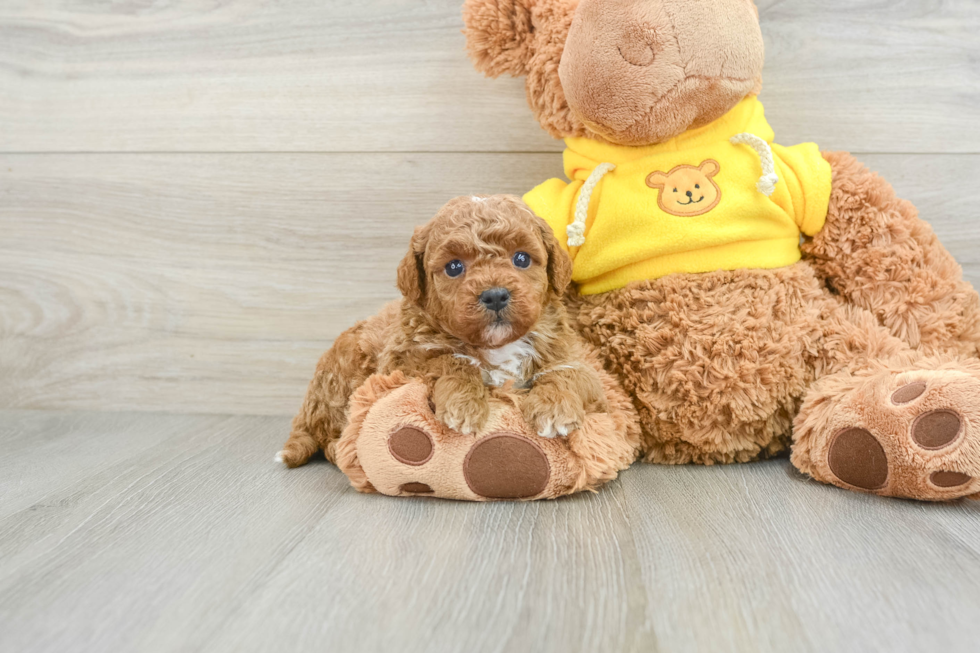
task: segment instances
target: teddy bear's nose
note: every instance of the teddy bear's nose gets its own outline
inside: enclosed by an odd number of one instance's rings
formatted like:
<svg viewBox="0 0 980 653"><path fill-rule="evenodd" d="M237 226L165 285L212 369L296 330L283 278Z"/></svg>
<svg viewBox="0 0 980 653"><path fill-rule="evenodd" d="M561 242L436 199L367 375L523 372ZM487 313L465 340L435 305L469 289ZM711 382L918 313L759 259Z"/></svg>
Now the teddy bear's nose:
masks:
<svg viewBox="0 0 980 653"><path fill-rule="evenodd" d="M693 198L693 192L689 190L690 191L686 191L686 195L690 198Z"/></svg>
<svg viewBox="0 0 980 653"><path fill-rule="evenodd" d="M655 58L655 47L654 32L648 28L634 23L626 26L623 33L619 47L619 54L629 63L636 66L648 66L652 64Z"/></svg>

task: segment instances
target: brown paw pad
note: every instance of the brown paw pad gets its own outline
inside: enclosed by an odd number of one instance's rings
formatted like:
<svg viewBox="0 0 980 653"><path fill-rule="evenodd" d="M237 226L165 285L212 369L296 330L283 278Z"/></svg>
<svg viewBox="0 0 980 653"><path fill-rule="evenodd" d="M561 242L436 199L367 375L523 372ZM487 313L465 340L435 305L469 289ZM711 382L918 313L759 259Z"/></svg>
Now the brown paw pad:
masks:
<svg viewBox="0 0 980 653"><path fill-rule="evenodd" d="M388 441L388 447L392 457L405 464L415 466L422 465L432 457L434 449L431 437L423 431L414 427L406 426L399 429L390 435Z"/></svg>
<svg viewBox="0 0 980 653"><path fill-rule="evenodd" d="M410 482L401 485L399 489L402 492L413 494L426 494L433 493L432 488L426 484L418 482Z"/></svg>
<svg viewBox="0 0 980 653"><path fill-rule="evenodd" d="M503 433L488 436L477 442L467 454L463 468L465 479L470 489L476 494L486 498L501 499L517 499L533 497L543 492L547 486L550 475L550 466L546 456L539 446L527 439L516 435Z"/></svg>
<svg viewBox="0 0 980 653"><path fill-rule="evenodd" d="M919 446L925 449L935 450L947 447L955 441L961 430L962 421L958 415L950 410L935 410L920 415L912 425L912 438Z"/></svg>
<svg viewBox="0 0 980 653"><path fill-rule="evenodd" d="M892 404L900 405L910 403L922 395L925 391L927 386L925 382L913 382L901 387L892 394L891 398Z"/></svg>
<svg viewBox="0 0 980 653"><path fill-rule="evenodd" d="M837 434L831 443L828 456L828 462L831 472L840 480L855 487L868 490L879 489L885 485L888 475L888 464L884 449L878 441L869 431L859 428L850 428Z"/></svg>
<svg viewBox="0 0 980 653"><path fill-rule="evenodd" d="M947 471L938 471L931 474L929 479L932 484L938 487L945 488L952 488L964 485L972 480L972 477L964 473Z"/></svg>

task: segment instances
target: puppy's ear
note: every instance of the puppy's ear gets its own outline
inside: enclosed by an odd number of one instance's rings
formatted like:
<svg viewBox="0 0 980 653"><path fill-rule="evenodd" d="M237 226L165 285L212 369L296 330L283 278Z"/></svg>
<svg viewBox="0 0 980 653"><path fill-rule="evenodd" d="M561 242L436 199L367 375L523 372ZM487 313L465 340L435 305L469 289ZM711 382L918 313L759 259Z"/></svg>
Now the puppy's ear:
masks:
<svg viewBox="0 0 980 653"><path fill-rule="evenodd" d="M539 218L541 223L540 228L543 241L548 254L547 271L550 285L559 297L563 296L571 280L573 267L571 258L562 248L548 225Z"/></svg>
<svg viewBox="0 0 980 653"><path fill-rule="evenodd" d="M424 306L427 281L426 271L424 265L424 257L429 236L429 230L425 225L415 228L410 244L409 250L398 266L397 273L397 285L403 296L414 302L420 306Z"/></svg>

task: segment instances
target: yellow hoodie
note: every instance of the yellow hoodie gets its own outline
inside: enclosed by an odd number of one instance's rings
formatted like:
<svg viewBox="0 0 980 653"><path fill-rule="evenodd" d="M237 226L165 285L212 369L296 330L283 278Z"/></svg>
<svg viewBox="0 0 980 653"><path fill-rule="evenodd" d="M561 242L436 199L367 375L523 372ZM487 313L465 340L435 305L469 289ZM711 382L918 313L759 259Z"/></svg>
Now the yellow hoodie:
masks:
<svg viewBox="0 0 980 653"><path fill-rule="evenodd" d="M800 232L813 236L824 226L831 189L831 170L814 143L785 147L773 144L774 134L765 117L761 102L750 96L717 121L654 146L626 147L584 138L567 138L563 164L570 183L552 178L523 196L532 210L547 221L574 261L573 278L584 295L619 289L632 281L654 279L670 274L788 266L800 260Z"/></svg>

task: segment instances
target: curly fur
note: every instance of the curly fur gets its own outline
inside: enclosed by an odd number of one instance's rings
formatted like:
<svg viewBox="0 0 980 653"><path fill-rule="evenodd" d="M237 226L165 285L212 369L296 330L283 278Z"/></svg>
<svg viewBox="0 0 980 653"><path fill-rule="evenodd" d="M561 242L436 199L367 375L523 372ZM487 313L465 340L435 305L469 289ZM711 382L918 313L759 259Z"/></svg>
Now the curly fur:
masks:
<svg viewBox="0 0 980 653"><path fill-rule="evenodd" d="M890 185L847 153L837 152L824 155L833 167L833 187L827 221L823 231L802 246L803 253L830 288L855 305L871 311L890 332L915 347L928 351L950 351L959 355L976 356L980 333L980 299L970 284L962 279L961 267L941 244L928 223L920 219L914 205L897 197Z"/></svg>
<svg viewBox="0 0 980 653"><path fill-rule="evenodd" d="M289 467L303 465L320 448L330 460L353 465L351 449L337 450L337 442L350 419L363 419L363 414L348 415L351 395L373 374L389 375L398 372L421 379L429 386L438 419L452 429L471 434L480 430L490 416L488 382L509 387L524 384L532 387L521 396L520 406L527 421L544 435L566 434L581 427L587 413L608 411L603 383L593 367L582 363L587 351L568 321L561 297L570 280L571 262L558 245L546 224L515 197L505 196L455 198L442 208L434 219L414 232L410 250L398 268L398 283L405 299L388 305L382 312L344 332L320 360L299 414L294 418L291 435L279 455ZM495 314L480 303L481 292L493 287L505 287L512 297L506 308ZM446 274L444 265L453 259L465 262L466 272L452 279ZM528 252L533 262L527 269L518 269L511 260L516 251ZM384 392L376 383L362 392Z"/></svg>

